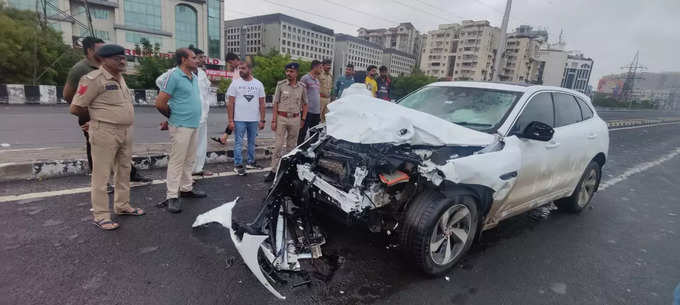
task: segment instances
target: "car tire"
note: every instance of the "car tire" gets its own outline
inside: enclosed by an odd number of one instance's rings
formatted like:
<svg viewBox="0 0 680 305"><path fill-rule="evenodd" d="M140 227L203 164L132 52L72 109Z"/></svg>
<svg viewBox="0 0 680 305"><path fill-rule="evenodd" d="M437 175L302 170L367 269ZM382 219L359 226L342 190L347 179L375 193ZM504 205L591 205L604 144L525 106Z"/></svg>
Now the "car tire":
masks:
<svg viewBox="0 0 680 305"><path fill-rule="evenodd" d="M591 161L584 172L572 195L569 197L564 198L554 201L559 210L572 213L579 213L585 209L590 203L599 185L601 177L601 168L598 162Z"/></svg>
<svg viewBox="0 0 680 305"><path fill-rule="evenodd" d="M429 275L438 275L445 272L458 262L469 249L475 238L479 225L479 214L476 199L469 195L463 193L450 198L434 190L424 190L409 206L404 218L404 225L401 235L401 246L407 256L425 273ZM448 213L446 219L444 213Z"/></svg>

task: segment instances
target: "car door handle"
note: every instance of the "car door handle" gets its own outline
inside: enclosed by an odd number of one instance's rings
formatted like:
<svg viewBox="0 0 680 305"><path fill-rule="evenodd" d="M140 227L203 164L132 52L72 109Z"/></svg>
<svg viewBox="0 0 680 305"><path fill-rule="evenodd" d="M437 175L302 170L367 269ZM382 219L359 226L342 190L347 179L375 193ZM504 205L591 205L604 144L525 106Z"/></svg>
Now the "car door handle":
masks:
<svg viewBox="0 0 680 305"><path fill-rule="evenodd" d="M597 138L597 134L593 133L589 135L588 134L587 139L593 140L591 139L595 139Z"/></svg>
<svg viewBox="0 0 680 305"><path fill-rule="evenodd" d="M556 148L560 146L560 143L556 142L550 142L546 145L546 149L552 149Z"/></svg>

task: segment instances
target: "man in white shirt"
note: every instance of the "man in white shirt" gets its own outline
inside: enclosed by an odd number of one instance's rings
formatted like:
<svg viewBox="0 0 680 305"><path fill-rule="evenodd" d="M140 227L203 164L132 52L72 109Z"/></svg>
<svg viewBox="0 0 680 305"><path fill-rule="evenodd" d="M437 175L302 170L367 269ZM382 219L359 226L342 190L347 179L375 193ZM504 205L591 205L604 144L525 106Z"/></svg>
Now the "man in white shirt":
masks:
<svg viewBox="0 0 680 305"><path fill-rule="evenodd" d="M235 164L234 171L239 175L246 175L245 168L252 169L256 169L260 168L255 162L255 139L257 135L257 131L263 129L265 125L265 93L263 84L251 75L250 66L246 61L239 64L239 74L240 78L233 80L227 91L227 110L229 122L228 129L233 130L235 134L234 153L234 160ZM247 133L248 138L247 155L247 162L244 169L242 154L243 137Z"/></svg>
<svg viewBox="0 0 680 305"><path fill-rule="evenodd" d="M200 97L201 97L202 113L200 123L197 135L198 139L198 143L193 171L193 175L208 176L212 176L211 172L203 169L206 160L207 146L207 121L210 108L210 91L211 83L204 69L206 57L202 50L195 48L194 51L197 56L199 61L197 71L198 82Z"/></svg>

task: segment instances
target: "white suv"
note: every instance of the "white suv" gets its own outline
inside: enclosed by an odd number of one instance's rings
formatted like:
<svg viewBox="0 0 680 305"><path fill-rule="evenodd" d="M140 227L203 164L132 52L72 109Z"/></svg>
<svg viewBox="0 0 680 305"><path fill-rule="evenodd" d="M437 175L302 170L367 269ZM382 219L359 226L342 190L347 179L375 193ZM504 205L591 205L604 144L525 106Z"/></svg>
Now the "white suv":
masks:
<svg viewBox="0 0 680 305"><path fill-rule="evenodd" d="M304 143L283 157L273 184L265 199L265 204L255 221L247 225L231 224L231 210L235 201L217 209L227 209L228 213L208 213L198 219L196 225L211 221L220 221L231 229L233 241L246 263L265 287L277 296L282 297L271 284L277 278L264 276L280 271L301 271L299 260L317 258L322 255L321 245L325 243L319 212L334 216L344 222L364 224L369 231L398 234L402 248L413 263L428 274L439 274L450 268L463 256L480 232L496 226L502 220L553 201L561 210L578 213L589 204L599 185L602 169L607 159L609 139L607 125L597 114L587 96L565 88L477 82L438 82L426 86L399 100L396 104L361 95L350 95L331 103L326 125L313 129Z"/></svg>

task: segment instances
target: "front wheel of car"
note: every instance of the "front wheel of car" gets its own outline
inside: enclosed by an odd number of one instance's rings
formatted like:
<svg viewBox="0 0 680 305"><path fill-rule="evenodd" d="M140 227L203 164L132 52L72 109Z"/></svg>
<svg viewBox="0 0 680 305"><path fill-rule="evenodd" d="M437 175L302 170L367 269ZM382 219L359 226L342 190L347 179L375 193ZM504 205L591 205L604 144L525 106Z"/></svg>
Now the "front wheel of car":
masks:
<svg viewBox="0 0 680 305"><path fill-rule="evenodd" d="M433 190L427 190L418 196L409 207L406 213L401 239L403 248L406 253L423 272L432 275L437 275L446 271L458 262L468 250L473 242L478 228L479 219L476 201L472 196L462 194L449 198Z"/></svg>
<svg viewBox="0 0 680 305"><path fill-rule="evenodd" d="M569 197L564 198L554 201L559 210L574 213L579 213L589 205L596 191L601 179L601 168L598 162L591 161L584 172L573 194Z"/></svg>

